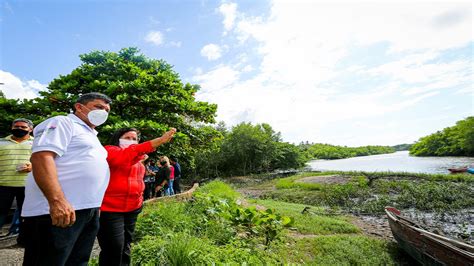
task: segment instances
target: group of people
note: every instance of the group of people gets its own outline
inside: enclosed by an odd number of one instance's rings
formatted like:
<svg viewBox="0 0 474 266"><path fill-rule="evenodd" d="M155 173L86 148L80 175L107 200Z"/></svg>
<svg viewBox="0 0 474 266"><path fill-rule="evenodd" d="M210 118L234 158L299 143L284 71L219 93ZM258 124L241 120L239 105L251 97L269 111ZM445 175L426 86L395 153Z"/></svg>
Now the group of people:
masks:
<svg viewBox="0 0 474 266"><path fill-rule="evenodd" d="M17 207L21 215L19 243L25 247L23 265L87 265L96 235L101 249L99 260L99 265L130 265L130 248L138 215L142 209L145 187L144 176L155 174L153 189L158 192L163 187L167 189L166 194L170 195L179 189L180 166L174 159L176 167L172 167L167 157L160 157L161 171L155 172L143 164L148 154L155 151L159 146L170 141L177 130L173 128L161 136L140 144L140 132L134 128L123 128L116 131L108 145L104 146L98 141L96 128L107 120L112 100L102 93L87 93L79 97L73 105L73 113L66 116L55 116L44 121L33 129L33 124L28 119L16 119L12 125L12 135L0 140L0 226L2 226L14 198L17 198ZM174 172L173 179L170 172Z"/></svg>
<svg viewBox="0 0 474 266"><path fill-rule="evenodd" d="M181 167L178 161L175 157L168 158L167 156L161 156L157 164L154 160L147 160L145 163L146 171L144 180L145 184L144 199L149 199L155 197L159 197L165 195L172 195L176 194L181 193L180 183L181 175Z"/></svg>

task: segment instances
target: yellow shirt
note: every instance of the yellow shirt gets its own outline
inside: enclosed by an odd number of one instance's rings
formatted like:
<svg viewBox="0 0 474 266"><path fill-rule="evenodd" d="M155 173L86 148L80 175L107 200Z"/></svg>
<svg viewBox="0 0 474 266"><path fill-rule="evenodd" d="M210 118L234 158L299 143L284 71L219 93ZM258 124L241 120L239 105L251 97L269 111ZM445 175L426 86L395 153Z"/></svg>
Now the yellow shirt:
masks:
<svg viewBox="0 0 474 266"><path fill-rule="evenodd" d="M0 138L0 186L19 187L24 187L27 176L27 173L22 173L18 172L16 168L19 164L23 164L29 162L32 153L31 149L33 141L33 137L30 136L30 138L22 142L18 142L12 139L12 134L4 138Z"/></svg>

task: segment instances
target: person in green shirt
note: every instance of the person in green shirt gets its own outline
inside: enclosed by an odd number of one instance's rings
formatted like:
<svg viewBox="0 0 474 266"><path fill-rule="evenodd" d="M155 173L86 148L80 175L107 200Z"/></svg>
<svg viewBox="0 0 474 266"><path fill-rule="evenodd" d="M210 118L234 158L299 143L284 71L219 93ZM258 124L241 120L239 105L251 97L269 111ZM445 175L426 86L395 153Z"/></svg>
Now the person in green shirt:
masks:
<svg viewBox="0 0 474 266"><path fill-rule="evenodd" d="M32 168L30 161L32 143L34 138L30 135L33 129L33 124L29 119L19 118L13 121L11 129L12 134L0 139L0 230L3 226L14 199L16 198L17 208L20 214L25 195L25 184L28 172L31 172ZM18 231L10 229L10 234L14 231Z"/></svg>

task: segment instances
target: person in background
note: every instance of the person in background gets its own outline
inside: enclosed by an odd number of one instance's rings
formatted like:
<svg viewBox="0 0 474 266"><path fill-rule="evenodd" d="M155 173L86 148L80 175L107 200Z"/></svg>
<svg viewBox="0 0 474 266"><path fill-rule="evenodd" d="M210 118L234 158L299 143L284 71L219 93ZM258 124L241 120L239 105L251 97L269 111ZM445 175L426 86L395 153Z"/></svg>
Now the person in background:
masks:
<svg viewBox="0 0 474 266"><path fill-rule="evenodd" d="M151 196L152 198L155 197L155 189L156 179L158 175L159 169L158 165L154 159L150 164L150 168L149 166L151 172L154 173L153 177L151 181L154 181L150 184L151 192Z"/></svg>
<svg viewBox="0 0 474 266"><path fill-rule="evenodd" d="M107 159L110 169L110 180L101 206L100 227L98 235L98 239L101 250L99 257L99 265L130 265L130 250L134 232L136 220L138 215L141 211L143 200L145 167L141 162L146 154L153 152L161 145L170 141L176 131L174 128L164 134L160 137L139 144L139 131L134 128L123 128L116 131L112 137L111 144L104 147L108 152Z"/></svg>
<svg viewBox="0 0 474 266"><path fill-rule="evenodd" d="M169 159L167 156L164 156L160 157L161 164L163 168L167 168L169 169L168 184L168 185L165 191L165 195L170 196L175 194L173 189L174 179L174 168L170 163Z"/></svg>
<svg viewBox="0 0 474 266"><path fill-rule="evenodd" d="M25 186L27 175L32 169L30 161L32 143L34 138L30 135L33 130L33 124L29 119L19 118L13 121L11 128L11 134L0 140L0 230L5 223L6 218L14 200L16 197L16 204L17 208L10 228L7 236L18 234L20 223L19 215L25 196Z"/></svg>
<svg viewBox="0 0 474 266"><path fill-rule="evenodd" d="M154 188L153 187L155 180L155 176L156 174L153 168L154 168L154 164L153 160L147 160L145 164L145 171L146 169L144 180L145 185L144 196L144 200L146 200L153 197Z"/></svg>
<svg viewBox="0 0 474 266"><path fill-rule="evenodd" d="M181 174L181 168L177 158L175 157L171 157L170 160L170 162L174 169L174 176L173 189L176 194L182 193L181 192L180 184Z"/></svg>
<svg viewBox="0 0 474 266"><path fill-rule="evenodd" d="M160 157L159 164L159 171L157 176L155 180L155 192L157 197L159 197L163 196L163 194L167 195L168 190L169 186L171 170L167 165L167 161L162 158L164 157Z"/></svg>
<svg viewBox="0 0 474 266"><path fill-rule="evenodd" d="M86 93L79 97L73 106L74 113L66 116L56 116L48 119L38 125L35 129L31 160L33 170L28 176L25 189L25 199L22 210L23 226L20 231L20 238L25 239L25 248L23 265L87 265L97 233L99 224L99 210L109 179L109 169L106 159L108 154L97 137L96 127L102 124L107 120L111 101L109 97L100 93Z"/></svg>

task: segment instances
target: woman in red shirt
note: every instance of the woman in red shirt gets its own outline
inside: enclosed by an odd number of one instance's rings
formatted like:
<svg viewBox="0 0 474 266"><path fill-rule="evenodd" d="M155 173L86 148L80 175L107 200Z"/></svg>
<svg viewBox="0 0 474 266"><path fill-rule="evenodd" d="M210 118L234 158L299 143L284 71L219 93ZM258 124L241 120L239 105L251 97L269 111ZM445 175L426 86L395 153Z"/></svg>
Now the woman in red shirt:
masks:
<svg viewBox="0 0 474 266"><path fill-rule="evenodd" d="M123 128L116 131L113 136L111 145L104 146L108 153L107 159L110 170L110 180L102 203L100 217L100 228L98 234L99 245L101 249L99 260L100 265L130 265L130 247L132 240L136 221L142 207L144 186L143 177L145 173L145 167L141 162L146 154L154 151L159 146L170 141L176 131L174 128L155 139L139 144L139 131L134 128Z"/></svg>

